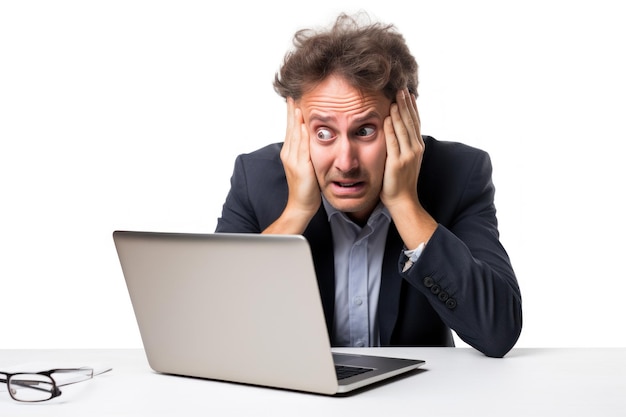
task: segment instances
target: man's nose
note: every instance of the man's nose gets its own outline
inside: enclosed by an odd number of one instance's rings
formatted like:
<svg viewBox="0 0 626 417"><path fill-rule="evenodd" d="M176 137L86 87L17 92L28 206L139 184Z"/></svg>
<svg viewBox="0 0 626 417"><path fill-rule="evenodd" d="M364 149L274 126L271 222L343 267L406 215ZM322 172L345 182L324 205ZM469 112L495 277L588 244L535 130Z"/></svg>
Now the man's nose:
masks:
<svg viewBox="0 0 626 417"><path fill-rule="evenodd" d="M336 142L335 157L335 167L340 171L345 173L353 170L358 167L358 154L356 144L343 134Z"/></svg>

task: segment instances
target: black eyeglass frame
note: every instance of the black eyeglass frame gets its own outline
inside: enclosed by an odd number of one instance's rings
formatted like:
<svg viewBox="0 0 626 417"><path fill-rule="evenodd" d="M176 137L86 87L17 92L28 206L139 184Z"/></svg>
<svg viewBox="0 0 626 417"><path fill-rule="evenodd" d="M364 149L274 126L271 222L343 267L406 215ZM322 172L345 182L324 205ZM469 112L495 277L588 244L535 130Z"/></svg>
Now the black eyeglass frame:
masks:
<svg viewBox="0 0 626 417"><path fill-rule="evenodd" d="M0 371L0 375L5 375L5 378L0 377L0 383L6 383L9 394L13 400L21 402L40 402L47 401L53 398L60 396L62 392L59 387L70 385L91 379L95 376L111 370L110 368L96 374L94 373L94 369L90 367L83 367L79 368L59 368L36 372L23 372L11 373ZM12 391L11 386L13 377L20 376L21 375L41 375L49 378L52 384L52 388L50 390L29 385L27 388L49 392L50 396L46 398L31 400L26 400L15 396ZM81 374L84 378L59 384L56 381L51 375L55 373L72 373ZM32 381L35 382L40 383L45 381Z"/></svg>

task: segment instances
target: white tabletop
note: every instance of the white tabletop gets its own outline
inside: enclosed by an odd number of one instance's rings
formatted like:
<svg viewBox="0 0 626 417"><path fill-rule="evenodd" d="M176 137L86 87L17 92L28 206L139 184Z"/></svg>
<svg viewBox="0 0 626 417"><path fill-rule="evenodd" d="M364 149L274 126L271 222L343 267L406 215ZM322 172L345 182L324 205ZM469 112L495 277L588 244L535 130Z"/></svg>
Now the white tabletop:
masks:
<svg viewBox="0 0 626 417"><path fill-rule="evenodd" d="M63 395L47 402L34 404L17 403L11 399L5 389L0 394L0 416L44 415L49 416L156 416L165 415L196 416L306 416L310 415L407 416L569 416L626 416L626 348L586 349L514 349L503 359L488 358L471 348L382 348L378 349L357 349L359 353L423 359L427 362L423 369L412 374L344 397L332 397L213 381L155 374L149 367L142 350L0 350L0 371L25 364L46 363L54 367L84 365L107 365L113 367L112 371L86 382L62 388ZM356 349L337 349L350 352Z"/></svg>

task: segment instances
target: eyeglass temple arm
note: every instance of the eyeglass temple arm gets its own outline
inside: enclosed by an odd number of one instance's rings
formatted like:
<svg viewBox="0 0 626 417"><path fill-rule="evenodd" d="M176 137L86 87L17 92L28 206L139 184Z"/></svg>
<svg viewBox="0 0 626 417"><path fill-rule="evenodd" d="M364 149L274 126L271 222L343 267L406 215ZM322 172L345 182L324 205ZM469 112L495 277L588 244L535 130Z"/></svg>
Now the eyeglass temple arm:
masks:
<svg viewBox="0 0 626 417"><path fill-rule="evenodd" d="M112 370L112 368L108 368L97 372L90 368L85 368L83 369L74 370L74 371L83 370L87 370L91 371L90 375L86 375L78 376L69 380L63 381L63 383L58 383L56 384L58 387L70 385L78 383L92 378L98 375L108 372ZM70 372L73 370L68 370L66 371Z"/></svg>
<svg viewBox="0 0 626 417"><path fill-rule="evenodd" d="M55 372L75 372L83 370L85 371L89 371L90 375L79 376L69 381L65 381L61 384L55 383L57 387L70 385L84 381L98 375L108 372L112 370L112 368L107 368L103 370L96 372L90 368L83 368L81 369L60 369ZM50 392L50 391L43 388L37 387L33 385L37 385L42 381L30 380L20 380L18 381L13 381L12 384L20 385L34 389ZM0 383L8 383L8 378L0 378Z"/></svg>
<svg viewBox="0 0 626 417"><path fill-rule="evenodd" d="M49 391L43 388L37 387L34 385L40 385L38 384L42 382L41 381L33 380L13 380L11 384L23 386L27 387L44 391ZM0 378L0 383L7 383L9 379L5 378Z"/></svg>

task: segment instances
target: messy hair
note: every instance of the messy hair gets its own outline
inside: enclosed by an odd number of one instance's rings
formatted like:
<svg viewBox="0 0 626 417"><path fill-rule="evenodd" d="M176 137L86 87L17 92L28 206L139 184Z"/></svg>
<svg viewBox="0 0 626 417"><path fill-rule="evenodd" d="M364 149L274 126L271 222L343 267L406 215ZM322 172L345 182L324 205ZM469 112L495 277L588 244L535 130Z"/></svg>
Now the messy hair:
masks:
<svg viewBox="0 0 626 417"><path fill-rule="evenodd" d="M343 13L338 16L331 29L318 31L311 29L303 29L296 32L293 39L294 49L286 54L282 65L274 78L274 90L284 98L291 97L296 100L330 75L342 76L352 86L363 92L382 92L388 98L393 100L398 90L406 88L417 97L418 71L417 62L410 52L404 38L396 29L394 25L377 22L371 23L367 17L365 23L359 23L358 16L349 16Z"/></svg>

